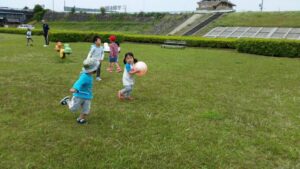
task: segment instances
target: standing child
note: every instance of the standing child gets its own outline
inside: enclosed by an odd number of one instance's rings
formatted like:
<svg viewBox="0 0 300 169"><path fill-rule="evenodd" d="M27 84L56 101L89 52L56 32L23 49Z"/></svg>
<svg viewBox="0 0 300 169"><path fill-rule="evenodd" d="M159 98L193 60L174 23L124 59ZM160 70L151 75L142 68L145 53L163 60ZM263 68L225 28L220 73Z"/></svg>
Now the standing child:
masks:
<svg viewBox="0 0 300 169"><path fill-rule="evenodd" d="M80 108L82 108L82 111L80 115L77 119L78 124L82 124L86 123L86 119L90 112L91 102L91 101L93 97L92 91L93 85L93 79L92 74L96 73L96 71L99 65L99 62L94 59L90 58L87 58L83 63L83 70L81 73L79 78L74 84L70 91L73 95L72 99L68 96L62 99L60 102L63 105L68 105L69 109L73 112L77 111Z"/></svg>
<svg viewBox="0 0 300 169"><path fill-rule="evenodd" d="M28 28L26 34L27 42L27 46L29 46L29 43L31 47L32 46L33 46L32 42L33 43L32 37L32 33L30 28ZM31 45L30 43L31 42Z"/></svg>
<svg viewBox="0 0 300 169"><path fill-rule="evenodd" d="M114 65L116 65L117 69L117 72L121 72L122 71L118 63L119 47L115 42L116 40L116 36L112 35L109 38L111 44L110 45L110 53L109 60L110 64L108 69L106 69L110 72L114 71L113 70Z"/></svg>
<svg viewBox="0 0 300 169"><path fill-rule="evenodd" d="M134 64L139 61L138 60L134 58L134 54L130 52L128 53L126 53L123 61L125 65L123 76L123 80L122 78L124 88L122 90L118 91L118 98L122 100L123 99L125 99L132 100L131 93L133 89L134 81L133 75L139 72L134 69Z"/></svg>
<svg viewBox="0 0 300 169"><path fill-rule="evenodd" d="M100 76L101 72L101 62L103 61L104 57L104 49L101 45L101 38L99 36L95 36L93 39L93 43L94 43L91 47L90 51L88 55L88 58L92 58L98 61L99 63L99 67L97 69L96 79L97 81L101 81L102 80Z"/></svg>

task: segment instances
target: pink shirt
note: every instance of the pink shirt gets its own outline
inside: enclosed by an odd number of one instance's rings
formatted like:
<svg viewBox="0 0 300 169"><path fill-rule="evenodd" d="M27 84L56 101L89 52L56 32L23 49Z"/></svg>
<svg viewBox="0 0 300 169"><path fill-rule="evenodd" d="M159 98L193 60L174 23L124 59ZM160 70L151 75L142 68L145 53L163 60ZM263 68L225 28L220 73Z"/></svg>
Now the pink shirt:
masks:
<svg viewBox="0 0 300 169"><path fill-rule="evenodd" d="M114 42L110 44L110 56L113 57L117 57L119 52L118 51L118 45Z"/></svg>

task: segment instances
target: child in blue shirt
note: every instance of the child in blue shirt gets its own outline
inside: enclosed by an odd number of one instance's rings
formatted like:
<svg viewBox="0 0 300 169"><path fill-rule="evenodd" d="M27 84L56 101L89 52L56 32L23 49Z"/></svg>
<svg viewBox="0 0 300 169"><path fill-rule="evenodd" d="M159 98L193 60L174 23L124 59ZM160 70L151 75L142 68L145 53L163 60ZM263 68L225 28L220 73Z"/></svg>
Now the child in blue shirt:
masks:
<svg viewBox="0 0 300 169"><path fill-rule="evenodd" d="M70 91L73 95L72 99L68 96L64 98L60 101L61 105L68 105L69 109L73 112L75 112L80 108L82 108L82 111L80 115L77 119L78 124L82 124L86 123L86 119L90 112L91 102L93 98L92 90L93 86L93 79L92 74L95 74L97 69L99 66L99 62L96 60L92 58L87 58L83 63L83 70L81 73L79 78L74 84Z"/></svg>

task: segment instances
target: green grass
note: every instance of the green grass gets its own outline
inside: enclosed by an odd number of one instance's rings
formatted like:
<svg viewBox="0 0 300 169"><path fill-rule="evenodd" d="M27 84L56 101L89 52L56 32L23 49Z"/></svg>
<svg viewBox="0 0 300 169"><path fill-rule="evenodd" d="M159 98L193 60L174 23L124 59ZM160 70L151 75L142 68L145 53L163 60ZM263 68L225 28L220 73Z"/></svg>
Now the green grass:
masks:
<svg viewBox="0 0 300 169"><path fill-rule="evenodd" d="M183 22L192 15L188 14L174 14L172 15L170 14L165 16L161 18L148 17L150 18L143 20L145 21L140 21L138 17L135 20L131 18L130 20L123 19L123 20L117 17L112 17L109 21L103 20L97 21L93 20L86 22L79 22L69 21L66 19L63 21L59 21L49 22L51 30L67 30L88 31L111 32L117 32L135 34L157 34L164 35L168 33ZM41 23L32 22L31 24L35 25L36 28L39 29L42 27Z"/></svg>
<svg viewBox="0 0 300 169"><path fill-rule="evenodd" d="M212 28L220 26L225 27L233 27L237 26L244 27L250 27L248 26L255 27L300 27L300 22L296 22L300 19L300 12L238 12L236 13L229 13L223 16L219 19L210 24L205 28L197 33L197 34L202 36L203 35L212 29Z"/></svg>
<svg viewBox="0 0 300 169"><path fill-rule="evenodd" d="M54 44L47 48L43 48L42 37L34 37L34 47L25 47L25 36L0 34L0 163L1 169L40 168L136 168L187 169L194 168L213 169L218 168L249 169L300 168L300 115L300 92L299 81L300 63L298 59L264 57L238 53L232 50L225 50L190 48L183 50L163 49L158 45L127 43L122 44L122 53L132 50L138 59L145 61L149 67L149 73L142 78L136 77L133 95L136 99L131 102L121 102L116 97L117 91L122 88L121 75L116 73L110 74L105 71L107 61L103 67L103 81L95 83L94 90L95 97L92 102L92 112L87 125L80 126L74 121L79 114L73 114L58 103L61 98L69 94L68 90L77 78L81 69L81 63L86 56L90 45L89 43L71 43L74 53L63 62L53 50Z"/></svg>
<svg viewBox="0 0 300 169"><path fill-rule="evenodd" d="M115 32L136 33L143 33L143 34L148 32L152 29L153 25L153 22L147 22L143 23L135 22L117 21L113 22L109 21L106 22L104 21L100 22L50 22L49 24L53 30L72 30L89 31L110 32Z"/></svg>

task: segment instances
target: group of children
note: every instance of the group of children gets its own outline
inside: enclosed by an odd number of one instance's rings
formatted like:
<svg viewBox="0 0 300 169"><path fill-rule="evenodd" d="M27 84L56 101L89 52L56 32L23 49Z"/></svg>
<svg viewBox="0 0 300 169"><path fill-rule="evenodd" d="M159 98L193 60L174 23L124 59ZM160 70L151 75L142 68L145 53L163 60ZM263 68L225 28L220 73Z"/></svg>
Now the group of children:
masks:
<svg viewBox="0 0 300 169"><path fill-rule="evenodd" d="M73 112L75 112L81 108L82 110L80 116L76 119L79 124L86 124L86 119L90 112L91 105L91 101L93 98L93 91L92 93L93 85L93 79L92 75L96 73L96 80L101 82L100 72L101 74L101 64L104 59L104 49L101 45L101 39L98 35L93 38L93 43L87 57L83 63L83 67L78 80L74 84L70 90L73 95L72 99L68 96L64 98L60 101L61 105L66 105ZM131 93L133 88L134 82L133 74L138 73L134 68L134 64L138 61L134 57L133 53L130 52L125 54L123 61L125 66L122 79L124 88L118 92L118 98L122 100L125 99L132 100ZM120 50L119 46L116 42L116 37L113 35L109 37L110 42L110 51L109 60L110 64L107 70L112 73L115 64L117 72L122 72L120 65L118 63L118 57Z"/></svg>

